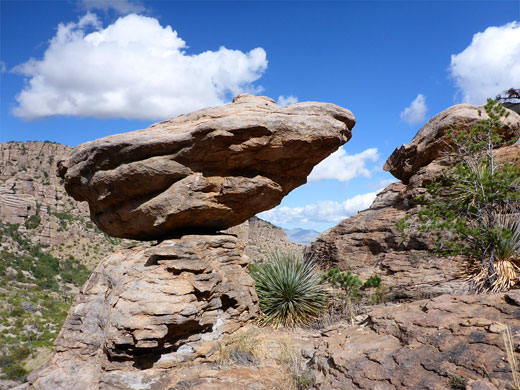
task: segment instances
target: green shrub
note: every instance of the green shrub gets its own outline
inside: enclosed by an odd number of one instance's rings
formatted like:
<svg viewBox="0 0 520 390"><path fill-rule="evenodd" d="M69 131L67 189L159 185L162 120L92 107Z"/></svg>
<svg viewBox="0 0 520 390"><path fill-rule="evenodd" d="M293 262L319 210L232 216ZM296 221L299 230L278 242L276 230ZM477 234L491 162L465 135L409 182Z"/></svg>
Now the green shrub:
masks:
<svg viewBox="0 0 520 390"><path fill-rule="evenodd" d="M25 220L24 224L25 226L28 230L37 228L40 224L41 220L41 217L38 215L31 215Z"/></svg>
<svg viewBox="0 0 520 390"><path fill-rule="evenodd" d="M269 254L263 263L250 266L250 273L256 284L256 289L259 299L259 305L263 315L261 323L277 326L288 326L298 324L306 324L318 318L326 309L328 302L328 295L325 287L322 283L320 274L311 256L303 256L294 252L274 252Z"/></svg>
<svg viewBox="0 0 520 390"><path fill-rule="evenodd" d="M0 367L2 371L2 376L8 379L24 382L28 373L22 366L21 361L28 357L30 354L30 349L25 346L21 346L10 351L10 353L6 355L0 356Z"/></svg>
<svg viewBox="0 0 520 390"><path fill-rule="evenodd" d="M381 289L381 279L376 275L372 276L363 283L358 276L353 274L350 270L345 273L336 268L328 270L327 274L323 275L322 280L330 282L333 287L342 289L346 297L356 300L361 297L360 290L364 290L368 288L372 288Z"/></svg>
<svg viewBox="0 0 520 390"><path fill-rule="evenodd" d="M322 281L328 281L334 288L338 288L343 291L336 296L337 300L333 300L332 311L338 312L343 317L345 310L353 324L354 323L355 313L354 303L359 301L363 297L361 292L367 289L375 289L375 292L370 295L366 296L365 302L369 304L379 304L385 302L385 291L382 289L381 280L376 274L372 276L364 282L350 271L342 272L337 268L332 268L322 277ZM338 299L341 303L338 307Z"/></svg>

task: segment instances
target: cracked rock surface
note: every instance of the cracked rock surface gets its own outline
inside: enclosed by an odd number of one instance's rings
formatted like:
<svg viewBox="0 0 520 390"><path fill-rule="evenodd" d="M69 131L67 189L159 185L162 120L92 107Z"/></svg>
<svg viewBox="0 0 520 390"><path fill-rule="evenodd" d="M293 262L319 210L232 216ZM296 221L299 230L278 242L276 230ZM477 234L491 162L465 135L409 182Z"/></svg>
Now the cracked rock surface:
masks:
<svg viewBox="0 0 520 390"><path fill-rule="evenodd" d="M395 177L401 180L405 183L421 168L427 165L433 161L442 157L445 152L449 150L448 135L448 129L469 129L482 119L487 119L488 117L484 110L483 106L476 106L469 104L459 104L448 108L430 119L419 131L409 144L396 148L385 164L384 169L388 171ZM505 140L516 139L520 136L520 115L513 111L508 110L509 114L508 118L504 122L505 126L500 133Z"/></svg>
<svg viewBox="0 0 520 390"><path fill-rule="evenodd" d="M77 200L88 202L92 219L101 230L114 237L148 240L172 237L188 233L201 234L222 230L239 224L258 213L276 206L293 189L305 183L313 167L350 139L356 119L350 111L332 104L312 102L297 103L286 107L278 107L271 98L245 95L238 95L232 104L201 110L152 125L147 129L106 137L77 146L68 158L58 163L58 175L63 178L67 192Z"/></svg>
<svg viewBox="0 0 520 390"><path fill-rule="evenodd" d="M375 309L370 313L363 326L329 330L318 344L311 364L318 377L318 388L322 390L367 389L393 390L398 389L448 390L450 377L458 377L467 380L467 390L485 389L490 390L506 389L512 377L501 332L507 324L516 338L520 335L520 291L516 290L505 294L481 295L444 295L431 300L426 300Z"/></svg>

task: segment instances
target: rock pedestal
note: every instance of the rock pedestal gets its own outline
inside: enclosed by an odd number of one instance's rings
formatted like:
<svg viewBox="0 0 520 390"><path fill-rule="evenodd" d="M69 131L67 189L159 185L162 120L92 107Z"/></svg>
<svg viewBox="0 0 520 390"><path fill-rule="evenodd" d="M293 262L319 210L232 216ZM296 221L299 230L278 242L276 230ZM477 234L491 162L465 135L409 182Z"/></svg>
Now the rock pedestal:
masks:
<svg viewBox="0 0 520 390"><path fill-rule="evenodd" d="M246 270L248 260L244 253L244 243L233 235L185 236L179 239L165 241L153 247L138 247L116 252L105 259L95 270L77 297L59 336L55 343L56 353L49 363L33 372L25 388L43 390L74 389L135 389L130 384L145 377L159 378L161 372L186 363L211 361L218 350L218 342L254 318L257 312L257 299L253 282Z"/></svg>

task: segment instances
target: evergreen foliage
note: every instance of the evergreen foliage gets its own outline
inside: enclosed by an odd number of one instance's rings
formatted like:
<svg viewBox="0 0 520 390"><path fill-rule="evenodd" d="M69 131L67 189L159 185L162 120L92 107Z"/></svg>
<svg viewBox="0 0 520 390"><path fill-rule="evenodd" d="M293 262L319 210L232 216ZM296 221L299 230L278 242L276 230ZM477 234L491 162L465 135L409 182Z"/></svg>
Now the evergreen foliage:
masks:
<svg viewBox="0 0 520 390"><path fill-rule="evenodd" d="M518 226L520 195L520 167L513 162L498 163L495 158L495 149L513 143L517 140L506 140L502 138L504 123L508 115L507 110L494 100L489 99L484 108L488 118L481 120L469 130L453 129L449 132L450 157L452 164L451 168L444 171L440 180L431 184L428 188L428 196L417 199L423 206L419 213L419 230L435 233L436 252L442 255L461 255L465 259L462 275L468 279L475 291L502 291L512 287L520 270L520 260L519 245L520 233Z"/></svg>

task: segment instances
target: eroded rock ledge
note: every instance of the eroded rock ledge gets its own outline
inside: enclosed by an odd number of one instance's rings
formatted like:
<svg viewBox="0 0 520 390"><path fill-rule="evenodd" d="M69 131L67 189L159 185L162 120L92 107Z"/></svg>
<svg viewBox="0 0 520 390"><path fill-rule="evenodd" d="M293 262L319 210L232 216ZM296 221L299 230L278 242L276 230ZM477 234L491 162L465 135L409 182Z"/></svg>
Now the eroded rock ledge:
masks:
<svg viewBox="0 0 520 390"><path fill-rule="evenodd" d="M325 267L338 267L344 270L349 270L365 279L375 274L379 275L388 289L387 300L392 301L401 301L422 299L448 293L461 293L467 291L467 286L456 277L460 269L458 259L433 256L429 249L433 248L433 242L430 236L412 228L407 237L403 238L395 223L406 216L410 217L409 223L413 226L417 220L418 206L415 201L416 196L427 194L426 186L440 177L443 170L453 163L445 153L449 128L465 128L473 126L479 119L478 112L481 107L464 104L451 107L435 116L422 127L410 143L395 150L386 163L385 168L402 181L393 183L379 193L370 207L347 219L322 234L307 248ZM513 162L519 164L520 143L514 144L520 135L520 116L511 110L507 121L508 125L503 129L503 138L513 145L502 146L494 151L497 163Z"/></svg>

